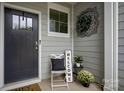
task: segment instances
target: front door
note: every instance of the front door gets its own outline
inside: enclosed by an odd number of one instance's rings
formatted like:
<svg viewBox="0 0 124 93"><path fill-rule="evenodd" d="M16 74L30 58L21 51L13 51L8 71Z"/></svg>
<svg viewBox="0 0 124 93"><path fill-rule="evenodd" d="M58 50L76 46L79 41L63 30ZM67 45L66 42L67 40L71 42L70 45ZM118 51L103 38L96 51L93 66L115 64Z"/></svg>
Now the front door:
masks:
<svg viewBox="0 0 124 93"><path fill-rule="evenodd" d="M5 24L4 41L5 42L4 44L5 50L4 48L5 54L4 61L5 59L4 72L4 82L6 83L10 83L23 80L29 79L33 78L38 77L38 42L37 44L38 38L38 15L23 11L7 8L5 8L5 15L4 19Z"/></svg>

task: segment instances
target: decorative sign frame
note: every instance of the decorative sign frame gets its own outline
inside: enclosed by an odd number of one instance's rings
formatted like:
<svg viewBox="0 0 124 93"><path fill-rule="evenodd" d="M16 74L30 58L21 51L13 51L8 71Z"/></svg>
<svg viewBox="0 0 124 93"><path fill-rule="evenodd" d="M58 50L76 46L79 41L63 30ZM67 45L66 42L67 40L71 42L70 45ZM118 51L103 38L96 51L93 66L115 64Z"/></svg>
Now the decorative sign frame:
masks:
<svg viewBox="0 0 124 93"><path fill-rule="evenodd" d="M84 11L82 11L80 15L77 17L77 21L76 26L77 35L81 37L90 36L95 33L97 32L98 22L98 15L97 8L95 7L93 8L89 8Z"/></svg>
<svg viewBox="0 0 124 93"><path fill-rule="evenodd" d="M65 55L66 59L65 57L66 62L66 66L67 74L67 82L72 82L73 80L72 66L72 54L71 50L65 50Z"/></svg>

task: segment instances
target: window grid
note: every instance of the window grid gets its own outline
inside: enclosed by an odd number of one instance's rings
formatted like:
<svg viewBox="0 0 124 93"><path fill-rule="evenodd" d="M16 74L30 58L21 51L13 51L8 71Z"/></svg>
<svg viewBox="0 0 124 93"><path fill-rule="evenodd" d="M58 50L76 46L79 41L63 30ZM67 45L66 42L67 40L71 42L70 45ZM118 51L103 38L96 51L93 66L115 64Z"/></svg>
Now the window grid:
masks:
<svg viewBox="0 0 124 93"><path fill-rule="evenodd" d="M51 19L51 15L48 16L50 16L50 20L52 20L56 22L54 23L58 22L59 26L58 31L59 33L68 33L68 14L66 13L64 14L67 14L67 22L62 22L60 19L60 14L63 13L65 13L60 11L55 10L57 12L59 13L59 17L58 21L57 21L53 19ZM65 24L67 27L66 31L67 30L66 32L64 31L65 32L61 32L60 28L61 29L60 25L61 26L60 24ZM50 15L52 10L53 12L54 10L55 9L51 9L50 7ZM56 28L56 23L55 25L55 30ZM53 31L56 32L56 31L57 30ZM65 18L66 18L66 17L65 16Z"/></svg>
<svg viewBox="0 0 124 93"><path fill-rule="evenodd" d="M28 29L28 25L27 24L29 23L27 21L28 18L31 19L33 18L25 17L26 16L12 15L13 22L12 22L12 30L26 30L26 31L32 31L32 27L33 25L32 25L32 22L33 20L31 20L31 27L30 27L31 29ZM25 25L24 29L21 28L21 18L23 19L23 17L24 17L25 20L25 24L22 24ZM16 24L14 23L15 21L14 21L15 19L14 19L14 16L18 16L18 19L15 20L18 20L18 23ZM16 29L14 25L17 25L18 27ZM23 20L22 21L23 21Z"/></svg>

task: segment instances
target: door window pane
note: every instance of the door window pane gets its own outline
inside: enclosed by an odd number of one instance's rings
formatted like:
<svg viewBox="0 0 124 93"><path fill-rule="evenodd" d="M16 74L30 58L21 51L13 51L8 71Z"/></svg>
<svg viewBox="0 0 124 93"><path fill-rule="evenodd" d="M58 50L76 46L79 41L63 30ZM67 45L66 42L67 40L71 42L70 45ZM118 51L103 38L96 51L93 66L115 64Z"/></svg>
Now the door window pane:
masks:
<svg viewBox="0 0 124 93"><path fill-rule="evenodd" d="M26 17L20 16L20 28L21 30L25 30L26 28Z"/></svg>
<svg viewBox="0 0 124 93"><path fill-rule="evenodd" d="M60 23L60 32L63 33L68 33L68 25L64 23Z"/></svg>
<svg viewBox="0 0 124 93"><path fill-rule="evenodd" d="M32 18L27 18L27 29L28 31L32 31Z"/></svg>
<svg viewBox="0 0 124 93"><path fill-rule="evenodd" d="M19 16L17 15L12 15L12 29L15 30L19 29Z"/></svg>

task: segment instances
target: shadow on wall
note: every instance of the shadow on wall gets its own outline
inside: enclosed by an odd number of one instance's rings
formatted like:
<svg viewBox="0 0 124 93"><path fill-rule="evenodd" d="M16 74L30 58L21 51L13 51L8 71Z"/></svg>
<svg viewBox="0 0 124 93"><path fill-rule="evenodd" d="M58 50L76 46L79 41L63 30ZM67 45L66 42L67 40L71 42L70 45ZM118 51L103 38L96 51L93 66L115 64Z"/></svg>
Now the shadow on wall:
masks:
<svg viewBox="0 0 124 93"><path fill-rule="evenodd" d="M78 56L83 56L83 57L84 62L83 60L84 69L85 69L92 72L95 76L96 77L96 81L102 84L103 83L104 75L104 3L77 3L74 7L74 28L75 26L74 31L74 56L80 55ZM76 30L76 26L77 16L79 16L81 12L86 10L88 8L93 8L96 7L98 12L99 17L98 18L98 24L97 33L93 34L92 35L88 37L84 37L82 38L78 36Z"/></svg>

